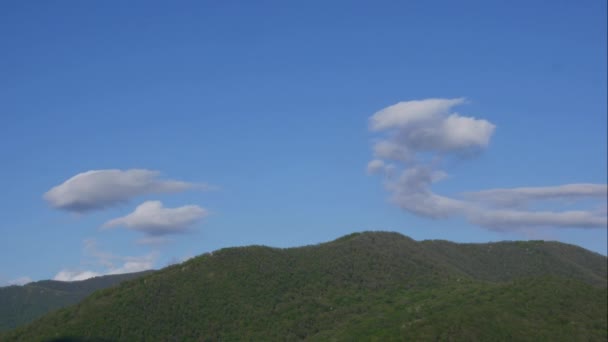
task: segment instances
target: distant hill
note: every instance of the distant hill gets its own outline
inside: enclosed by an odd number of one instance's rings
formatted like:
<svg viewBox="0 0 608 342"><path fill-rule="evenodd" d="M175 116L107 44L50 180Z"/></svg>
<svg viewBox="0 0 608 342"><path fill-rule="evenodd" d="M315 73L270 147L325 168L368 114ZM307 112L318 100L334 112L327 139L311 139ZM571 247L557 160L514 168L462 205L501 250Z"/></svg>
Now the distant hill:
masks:
<svg viewBox="0 0 608 342"><path fill-rule="evenodd" d="M607 341L607 257L574 246L553 242L506 242L483 244L457 244L444 241L415 241L398 233L368 232L352 234L325 244L285 249L256 246L223 249L95 293L75 306L62 309L3 336L6 340L29 341L53 340L130 341L154 340L165 341L301 340L338 341L369 340L446 340L469 341L483 340L574 341Z"/></svg>
<svg viewBox="0 0 608 342"><path fill-rule="evenodd" d="M149 271L143 272L126 274L102 276L80 281L69 282L48 280L34 282L21 286L14 286L0 287L0 331L8 330L23 324L28 323L51 311L76 303L83 299L95 291L117 285L123 281L133 279L148 273Z"/></svg>

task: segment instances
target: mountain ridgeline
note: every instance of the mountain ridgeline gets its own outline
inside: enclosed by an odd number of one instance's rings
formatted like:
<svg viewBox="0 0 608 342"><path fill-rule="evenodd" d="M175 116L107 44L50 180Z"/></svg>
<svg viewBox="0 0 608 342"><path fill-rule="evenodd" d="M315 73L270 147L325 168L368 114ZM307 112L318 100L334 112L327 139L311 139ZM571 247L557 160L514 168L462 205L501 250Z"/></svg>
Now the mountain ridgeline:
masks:
<svg viewBox="0 0 608 342"><path fill-rule="evenodd" d="M477 244L458 244L445 241L415 241L398 233L367 232L352 234L324 244L284 249L256 246L222 249L95 293L78 304L49 314L31 324L12 331L3 336L6 340L29 341L52 340L130 341L153 340L166 341L297 340L454 340L605 341L607 337L607 257L577 247L560 243L536 241Z"/></svg>
<svg viewBox="0 0 608 342"><path fill-rule="evenodd" d="M14 286L0 287L0 331L11 329L34 320L51 311L77 303L95 291L117 285L121 282L139 277L150 272L150 271L136 273L102 276L80 281L67 282L61 281L48 280L32 282L22 286Z"/></svg>

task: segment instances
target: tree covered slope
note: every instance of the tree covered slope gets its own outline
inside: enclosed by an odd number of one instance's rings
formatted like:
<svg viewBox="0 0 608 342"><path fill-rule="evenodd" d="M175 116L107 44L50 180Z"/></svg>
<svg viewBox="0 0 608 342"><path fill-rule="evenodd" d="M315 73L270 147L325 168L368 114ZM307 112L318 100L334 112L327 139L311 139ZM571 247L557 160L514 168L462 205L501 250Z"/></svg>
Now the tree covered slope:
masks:
<svg viewBox="0 0 608 342"><path fill-rule="evenodd" d="M150 272L141 272L137 273L102 276L80 281L69 282L49 280L34 282L21 286L14 286L0 287L0 331L11 329L23 324L30 322L49 312L78 302L95 291L116 285L124 281L136 278Z"/></svg>
<svg viewBox="0 0 608 342"><path fill-rule="evenodd" d="M373 232L352 234L328 243L297 248L281 249L258 246L223 249L95 293L77 305L54 312L27 326L13 331L3 337L8 340L31 341L68 339L136 341L145 340L179 341L284 340L332 340L341 341L364 340L514 340L547 341L606 340L607 322L606 257L570 245L544 242L507 242L487 244L456 244L443 241L416 241L396 233Z"/></svg>

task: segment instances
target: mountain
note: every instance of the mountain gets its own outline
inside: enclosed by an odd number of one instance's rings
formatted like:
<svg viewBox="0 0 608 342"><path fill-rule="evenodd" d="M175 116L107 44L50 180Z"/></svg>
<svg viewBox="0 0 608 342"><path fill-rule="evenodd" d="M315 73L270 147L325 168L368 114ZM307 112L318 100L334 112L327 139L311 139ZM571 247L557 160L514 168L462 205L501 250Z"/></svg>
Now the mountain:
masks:
<svg viewBox="0 0 608 342"><path fill-rule="evenodd" d="M14 286L0 287L0 331L8 330L32 321L51 311L76 303L80 301L95 291L113 286L127 280L133 279L148 273L149 271L136 273L102 276L80 281L69 282L48 280L34 282L21 286Z"/></svg>
<svg viewBox="0 0 608 342"><path fill-rule="evenodd" d="M352 234L324 244L284 249L256 246L222 249L95 293L77 305L59 310L3 336L6 340L29 341L54 340L131 341L300 340L341 341L364 340L454 340L605 341L607 337L607 257L577 247L555 242L506 242L482 244L458 244L445 241L415 241L398 233L367 232Z"/></svg>

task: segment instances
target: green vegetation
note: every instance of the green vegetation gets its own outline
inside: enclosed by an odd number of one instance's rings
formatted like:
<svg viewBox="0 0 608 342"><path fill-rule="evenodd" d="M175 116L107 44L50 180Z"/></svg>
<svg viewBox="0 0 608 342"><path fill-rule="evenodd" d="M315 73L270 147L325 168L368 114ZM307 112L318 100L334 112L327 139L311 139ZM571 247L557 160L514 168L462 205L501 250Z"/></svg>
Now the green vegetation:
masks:
<svg viewBox="0 0 608 342"><path fill-rule="evenodd" d="M0 331L8 330L32 321L51 311L76 303L80 301L95 291L117 285L123 281L133 279L150 272L141 272L135 273L97 277L82 281L66 282L49 280L34 282L21 286L16 286L0 287Z"/></svg>
<svg viewBox="0 0 608 342"><path fill-rule="evenodd" d="M415 241L399 234L374 232L354 234L320 245L283 249L256 246L223 249L95 293L77 305L62 309L3 336L6 340L29 341L53 340L130 341L153 340L169 341L298 340L344 341L363 340L453 340L606 341L608 327L607 320L606 257L573 246L550 242L508 242L485 244L456 244L443 241Z"/></svg>

